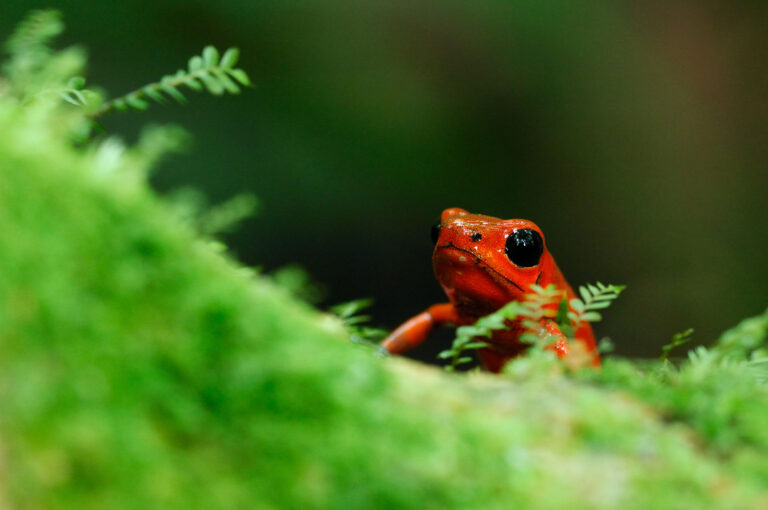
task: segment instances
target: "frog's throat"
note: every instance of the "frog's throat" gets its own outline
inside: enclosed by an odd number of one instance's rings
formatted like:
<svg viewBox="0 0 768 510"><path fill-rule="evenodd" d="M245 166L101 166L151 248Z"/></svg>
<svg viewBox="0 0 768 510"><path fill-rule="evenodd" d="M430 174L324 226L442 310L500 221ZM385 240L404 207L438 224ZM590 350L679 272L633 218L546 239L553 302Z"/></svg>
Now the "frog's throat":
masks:
<svg viewBox="0 0 768 510"><path fill-rule="evenodd" d="M531 292L522 288L521 286L498 271L491 266L473 252L459 247L450 242L448 244L436 246L436 250L449 249L460 251L469 255L474 259L476 264L481 266L486 272L490 272L512 285L524 293ZM538 283L541 276L540 272L536 279L536 283Z"/></svg>

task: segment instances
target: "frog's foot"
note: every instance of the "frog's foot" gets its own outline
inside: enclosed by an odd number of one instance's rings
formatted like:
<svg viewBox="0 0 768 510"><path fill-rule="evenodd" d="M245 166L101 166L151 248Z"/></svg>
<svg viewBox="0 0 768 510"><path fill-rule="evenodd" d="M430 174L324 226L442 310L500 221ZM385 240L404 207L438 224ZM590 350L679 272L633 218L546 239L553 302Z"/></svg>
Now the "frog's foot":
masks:
<svg viewBox="0 0 768 510"><path fill-rule="evenodd" d="M452 304L448 303L441 304L433 305L424 312L410 319L396 329L380 344L392 354L402 354L416 347L426 340L436 324L455 323L456 319L456 311Z"/></svg>

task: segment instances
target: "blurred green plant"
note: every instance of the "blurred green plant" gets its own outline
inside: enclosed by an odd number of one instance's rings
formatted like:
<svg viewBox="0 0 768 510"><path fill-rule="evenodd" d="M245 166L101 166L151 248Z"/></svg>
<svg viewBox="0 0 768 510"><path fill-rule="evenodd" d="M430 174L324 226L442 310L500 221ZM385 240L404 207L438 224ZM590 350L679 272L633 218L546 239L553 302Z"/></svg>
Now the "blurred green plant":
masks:
<svg viewBox="0 0 768 510"><path fill-rule="evenodd" d="M362 312L372 306L374 302L372 298L362 298L337 304L330 307L329 311L341 319L348 331L351 339L356 342L367 343L379 347L377 342L383 339L386 335L387 331L381 328L372 327L365 324L371 320L371 316ZM389 354L387 350L380 347L380 351L384 354Z"/></svg>
<svg viewBox="0 0 768 510"><path fill-rule="evenodd" d="M85 58L83 50L77 46L54 52L50 47L50 42L64 30L60 12L53 10L32 11L27 18L21 22L5 44L5 51L10 57L3 66L3 81L0 85L0 94L5 93L17 98L23 104L42 99L60 100L83 108L88 118L96 119L111 111L146 110L150 100L166 104L168 97L180 103L186 103L186 98L180 90L183 86L197 92L205 90L217 96L225 93L238 94L243 86L250 86L251 82L246 72L236 66L239 58L239 49L229 47L222 56L214 46L206 46L200 56L194 56L189 60L187 68L119 97L106 101L94 90L86 88L86 79L80 75L84 68Z"/></svg>
<svg viewBox="0 0 768 510"><path fill-rule="evenodd" d="M252 193L242 193L215 205L209 205L205 194L195 188L182 188L169 194L166 199L174 214L183 222L187 224L201 235L209 237L213 237L235 231L242 222L256 214L258 207L258 200Z"/></svg>
<svg viewBox="0 0 768 510"><path fill-rule="evenodd" d="M671 342L667 344L662 347L662 353L660 356L660 360L663 361L667 360L671 351L674 349L691 341L694 330L692 327L686 330L675 334L672 338Z"/></svg>
<svg viewBox="0 0 768 510"><path fill-rule="evenodd" d="M326 291L324 287L319 283L313 280L310 274L301 266L294 264L287 264L272 271L269 275L273 282L280 287L286 290L297 299L310 304L317 304L324 298Z"/></svg>
<svg viewBox="0 0 768 510"><path fill-rule="evenodd" d="M80 106L89 106L89 110L93 110L98 102L97 96L90 91L84 90L85 80L79 74L83 69L85 62L85 56L82 48L74 47L54 52L49 46L52 40L64 30L60 12L53 10L33 11L27 18L20 23L4 45L5 52L9 57L2 66L2 79L0 87L0 93L14 97L23 104L27 104L35 100L44 99L62 100Z"/></svg>

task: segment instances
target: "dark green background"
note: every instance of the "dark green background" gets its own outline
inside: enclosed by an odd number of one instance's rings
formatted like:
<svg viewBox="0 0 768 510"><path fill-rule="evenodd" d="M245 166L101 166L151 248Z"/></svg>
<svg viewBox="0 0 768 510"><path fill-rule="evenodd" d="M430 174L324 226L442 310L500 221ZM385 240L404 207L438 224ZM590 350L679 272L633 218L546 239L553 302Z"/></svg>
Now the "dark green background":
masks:
<svg viewBox="0 0 768 510"><path fill-rule="evenodd" d="M531 218L543 228L550 250L572 284L596 281L626 283L630 288L597 328L598 335L612 335L621 354L654 356L673 333L694 326L697 340L708 343L725 327L768 306L767 222L768 115L768 9L763 1L525 1L478 0L471 2L238 1L70 2L52 3L17 2L1 7L0 33L4 37L29 8L61 7L68 29L61 44L82 43L91 53L89 79L117 96L177 68L209 42L221 48L238 45L255 86L239 97L194 96L189 107L153 106L148 113L115 115L103 121L107 130L131 140L145 122L177 122L187 127L197 139L190 153L167 162L153 180L161 191L193 184L217 202L247 189L260 198L261 214L228 239L242 261L272 269L291 262L302 265L328 289L328 302L371 296L376 298L375 321L390 328L443 296L431 273L429 228L444 207L456 206L497 216Z"/></svg>

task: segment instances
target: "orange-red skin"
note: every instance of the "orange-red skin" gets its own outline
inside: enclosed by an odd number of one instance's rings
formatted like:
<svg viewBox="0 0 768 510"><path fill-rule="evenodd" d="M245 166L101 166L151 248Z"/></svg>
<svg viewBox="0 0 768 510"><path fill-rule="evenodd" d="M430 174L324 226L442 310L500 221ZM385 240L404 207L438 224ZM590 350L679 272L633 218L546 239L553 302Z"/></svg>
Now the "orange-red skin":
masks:
<svg viewBox="0 0 768 510"><path fill-rule="evenodd" d="M433 266L436 275L450 302L435 305L401 325L386 338L382 345L394 354L401 354L417 346L427 338L435 325L449 323L459 326L475 323L479 318L497 310L510 301L521 301L534 283L543 287L552 284L565 292L569 301L576 296L546 247L546 241L539 227L527 220L517 219L504 220L484 215L472 214L460 208L450 208L442 212L440 233L433 252ZM483 366L491 372L499 372L506 362L522 353L528 346L519 341L519 336L525 331L520 321L507 323L509 329L495 332L489 341L489 347L478 350L478 356ZM544 249L538 264L531 267L518 267L506 257L505 246L507 237L518 229L532 229L538 232L544 241ZM589 324L585 322L573 335L593 357L593 365L599 365L600 359L596 349L594 335ZM558 338L552 349L561 357L568 356L569 348L566 338L553 320L543 320L541 326Z"/></svg>

